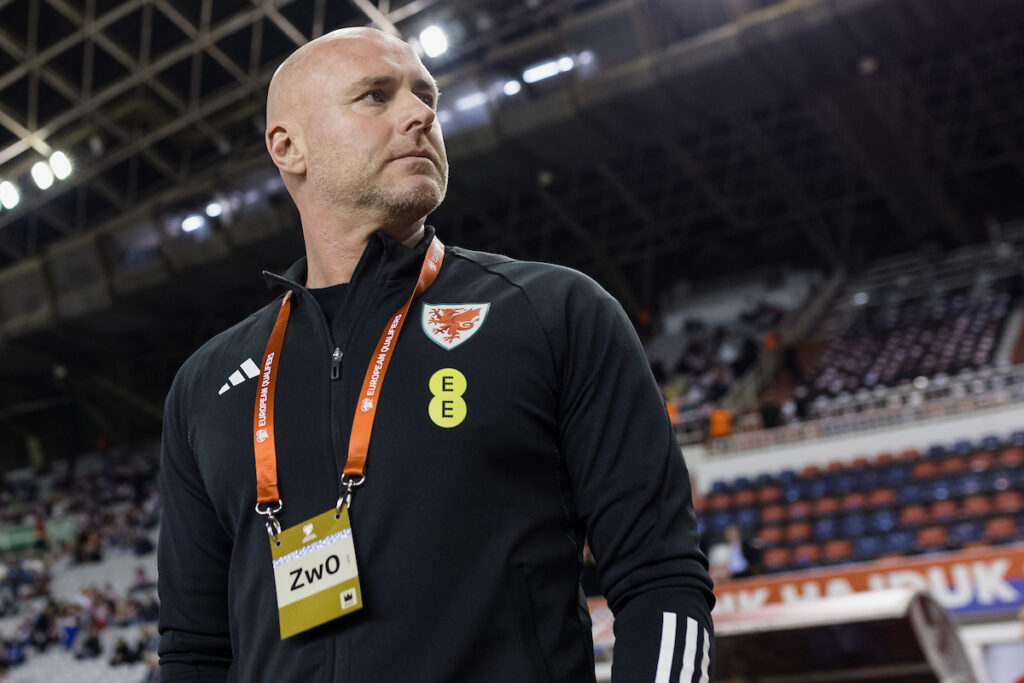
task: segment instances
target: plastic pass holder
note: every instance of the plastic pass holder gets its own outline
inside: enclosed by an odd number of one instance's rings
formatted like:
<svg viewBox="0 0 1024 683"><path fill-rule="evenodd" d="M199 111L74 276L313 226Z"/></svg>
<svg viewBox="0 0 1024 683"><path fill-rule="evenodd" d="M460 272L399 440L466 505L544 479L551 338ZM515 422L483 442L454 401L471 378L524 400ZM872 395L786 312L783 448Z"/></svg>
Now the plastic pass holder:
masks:
<svg viewBox="0 0 1024 683"><path fill-rule="evenodd" d="M360 609L363 605L350 522L347 506L339 506L271 536L270 542L282 640Z"/></svg>

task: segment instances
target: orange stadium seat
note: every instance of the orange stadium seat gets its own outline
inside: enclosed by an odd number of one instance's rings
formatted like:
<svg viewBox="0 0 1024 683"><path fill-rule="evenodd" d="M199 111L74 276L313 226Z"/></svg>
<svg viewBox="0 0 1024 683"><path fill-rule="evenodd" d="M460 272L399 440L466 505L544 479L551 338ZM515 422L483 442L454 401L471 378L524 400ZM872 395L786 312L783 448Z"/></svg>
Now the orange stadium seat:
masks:
<svg viewBox="0 0 1024 683"><path fill-rule="evenodd" d="M906 527L917 526L928 522L928 513L926 509L923 505L909 505L902 508L900 515L900 522L901 526Z"/></svg>
<svg viewBox="0 0 1024 683"><path fill-rule="evenodd" d="M912 461L917 459L921 457L921 451L917 449L913 448L904 449L900 454L899 458L904 461Z"/></svg>
<svg viewBox="0 0 1024 683"><path fill-rule="evenodd" d="M1012 447L1001 452L998 459L1000 464L1005 467L1018 467L1024 464L1024 449L1017 447Z"/></svg>
<svg viewBox="0 0 1024 683"><path fill-rule="evenodd" d="M991 502L988 496L984 495L973 495L965 498L963 502L962 514L966 517L979 516L985 516L989 514L991 510Z"/></svg>
<svg viewBox="0 0 1024 683"><path fill-rule="evenodd" d="M708 508L711 510L722 510L731 506L732 498L730 494L726 493L720 493L710 496L707 502Z"/></svg>
<svg viewBox="0 0 1024 683"><path fill-rule="evenodd" d="M779 545L783 539L783 531L781 527L775 526L768 527L763 527L758 534L759 541L767 548Z"/></svg>
<svg viewBox="0 0 1024 683"><path fill-rule="evenodd" d="M850 469L863 469L869 465L869 459L864 456L857 456L851 461L849 465Z"/></svg>
<svg viewBox="0 0 1024 683"><path fill-rule="evenodd" d="M852 554L852 544L850 540L846 539L828 541L824 547L824 560L830 562L837 562L849 559Z"/></svg>
<svg viewBox="0 0 1024 683"><path fill-rule="evenodd" d="M702 495L694 495L693 500L693 505L695 513L700 513L706 510L706 497Z"/></svg>
<svg viewBox="0 0 1024 683"><path fill-rule="evenodd" d="M870 507L878 507L894 505L897 501L897 492L893 489L884 488L882 489L877 489L870 494L868 502Z"/></svg>
<svg viewBox="0 0 1024 683"><path fill-rule="evenodd" d="M827 464L826 473L834 474L838 473L842 471L846 468L845 464L839 461L833 461Z"/></svg>
<svg viewBox="0 0 1024 683"><path fill-rule="evenodd" d="M766 570L771 571L776 571L789 566L791 554L789 548L773 548L766 551L763 558L763 564Z"/></svg>
<svg viewBox="0 0 1024 683"><path fill-rule="evenodd" d="M940 550L946 548L948 541L948 530L943 526L931 526L922 528L918 531L916 541L917 548L921 550Z"/></svg>
<svg viewBox="0 0 1024 683"><path fill-rule="evenodd" d="M933 503L930 512L930 519L934 522L947 522L956 519L959 512L959 507L956 502L949 500L939 501Z"/></svg>
<svg viewBox="0 0 1024 683"><path fill-rule="evenodd" d="M834 515L838 513L840 509L840 504L838 499L834 497L824 497L814 501L814 514L820 517Z"/></svg>
<svg viewBox="0 0 1024 683"><path fill-rule="evenodd" d="M806 479L809 478L813 478L818 476L821 474L821 470L819 466L812 464L803 467L800 471L800 476Z"/></svg>
<svg viewBox="0 0 1024 683"><path fill-rule="evenodd" d="M913 478L918 479L923 479L932 478L936 476L938 472L938 468L934 462L928 461L925 461L914 464L912 471Z"/></svg>
<svg viewBox="0 0 1024 683"><path fill-rule="evenodd" d="M787 526L785 530L785 535L786 539L790 544L802 542L810 538L812 529L811 524L804 522L796 522Z"/></svg>
<svg viewBox="0 0 1024 683"><path fill-rule="evenodd" d="M737 507L744 507L753 505L756 501L757 496L754 490L748 489L737 491L734 495L733 502Z"/></svg>
<svg viewBox="0 0 1024 683"><path fill-rule="evenodd" d="M888 452L884 452L877 455L874 462L878 465L887 465L891 464L895 461L895 457L892 453Z"/></svg>
<svg viewBox="0 0 1024 683"><path fill-rule="evenodd" d="M990 542L997 543L1010 541L1014 540L1017 532L1015 518L1008 516L994 517L986 522L984 536Z"/></svg>
<svg viewBox="0 0 1024 683"><path fill-rule="evenodd" d="M786 517L786 509L780 505L772 505L762 508L761 519L763 525L773 525L781 523Z"/></svg>
<svg viewBox="0 0 1024 683"><path fill-rule="evenodd" d="M960 457L954 456L941 462L939 466L939 472L944 475L954 475L963 472L967 467L966 462Z"/></svg>
<svg viewBox="0 0 1024 683"><path fill-rule="evenodd" d="M993 454L988 452L984 452L973 455L970 459L968 466L972 471L979 472L985 471L991 468L995 461Z"/></svg>
<svg viewBox="0 0 1024 683"><path fill-rule="evenodd" d="M787 515L790 520L802 520L808 518L811 512L811 504L806 501L797 501L788 505Z"/></svg>
<svg viewBox="0 0 1024 683"><path fill-rule="evenodd" d="M854 492L843 497L842 502L842 507L844 511L852 511L861 509L865 507L867 500L866 496L862 493Z"/></svg>
<svg viewBox="0 0 1024 683"><path fill-rule="evenodd" d="M818 545L811 543L803 544L796 547L793 552L793 561L798 564L804 565L811 564L818 562L820 555L820 550Z"/></svg>
<svg viewBox="0 0 1024 683"><path fill-rule="evenodd" d="M994 497L993 506L996 512L1006 514L1016 514L1024 510L1024 494L1017 490L997 492Z"/></svg>
<svg viewBox="0 0 1024 683"><path fill-rule="evenodd" d="M768 486L761 489L757 494L758 502L764 505L775 503L781 499L782 491L780 487L776 486Z"/></svg>

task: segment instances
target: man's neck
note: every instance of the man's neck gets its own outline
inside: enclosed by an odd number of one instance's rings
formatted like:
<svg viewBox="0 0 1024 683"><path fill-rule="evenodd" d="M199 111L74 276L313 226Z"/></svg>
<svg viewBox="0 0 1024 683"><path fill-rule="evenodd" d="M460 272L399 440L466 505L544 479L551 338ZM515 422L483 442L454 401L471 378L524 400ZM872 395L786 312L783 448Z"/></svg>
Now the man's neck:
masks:
<svg viewBox="0 0 1024 683"><path fill-rule="evenodd" d="M305 284L307 288L321 288L349 282L362 255L374 232L384 232L408 247L414 247L424 235L424 218L415 223L407 226L388 226L370 222L348 225L303 220L303 230L307 256L307 278Z"/></svg>

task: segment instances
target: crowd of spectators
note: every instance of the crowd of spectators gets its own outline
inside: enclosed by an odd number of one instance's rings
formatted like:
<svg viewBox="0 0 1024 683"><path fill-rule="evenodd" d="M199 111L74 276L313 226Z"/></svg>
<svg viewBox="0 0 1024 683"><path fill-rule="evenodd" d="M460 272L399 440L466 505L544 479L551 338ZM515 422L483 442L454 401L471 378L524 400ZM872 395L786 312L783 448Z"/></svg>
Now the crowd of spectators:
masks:
<svg viewBox="0 0 1024 683"><path fill-rule="evenodd" d="M54 595L54 572L73 572L111 556L123 557L126 563L154 552L152 537L159 520L159 501L155 482L156 458L152 453L106 454L102 466L75 473L73 463L67 472L43 472L0 488L0 521L8 526L32 526L32 546L6 549L0 563L0 616L15 626L0 633L0 681L6 680L7 672L29 660L34 653L58 647L77 659L105 658L111 666L150 661L145 683L159 680L155 659L157 642L156 623L159 611L155 581L141 564L136 567L132 584L117 591L111 584L86 586L74 595ZM122 636L105 652L101 636L105 629L138 625L139 636L132 642ZM74 532L58 539L49 533L54 521L73 519Z"/></svg>

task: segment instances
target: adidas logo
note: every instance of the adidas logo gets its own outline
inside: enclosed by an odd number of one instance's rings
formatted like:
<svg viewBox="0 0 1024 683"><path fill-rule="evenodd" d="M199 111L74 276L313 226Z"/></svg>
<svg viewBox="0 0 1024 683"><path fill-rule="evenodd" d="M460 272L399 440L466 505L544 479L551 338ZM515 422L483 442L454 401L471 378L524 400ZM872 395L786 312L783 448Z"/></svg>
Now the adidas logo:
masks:
<svg viewBox="0 0 1024 683"><path fill-rule="evenodd" d="M232 387L242 383L247 379L257 377L260 373L259 367L250 357L240 365L240 369L233 372L229 377L227 382L219 390L218 395L222 395Z"/></svg>

